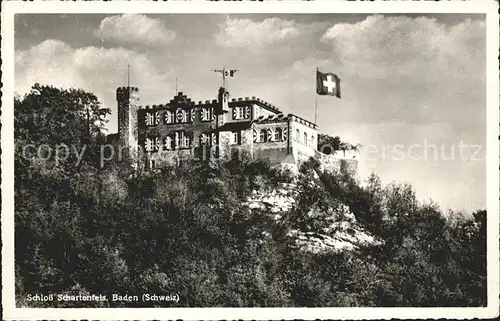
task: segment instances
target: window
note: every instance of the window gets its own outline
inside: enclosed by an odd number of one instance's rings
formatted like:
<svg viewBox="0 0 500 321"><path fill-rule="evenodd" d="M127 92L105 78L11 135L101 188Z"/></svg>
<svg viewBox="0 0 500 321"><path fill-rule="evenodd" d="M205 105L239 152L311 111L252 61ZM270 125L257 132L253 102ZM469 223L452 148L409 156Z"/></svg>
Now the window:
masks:
<svg viewBox="0 0 500 321"><path fill-rule="evenodd" d="M202 133L200 136L200 145L209 145L209 135L205 133Z"/></svg>
<svg viewBox="0 0 500 321"><path fill-rule="evenodd" d="M315 140L313 135L311 135L310 140L310 145L311 147L315 147L314 144L314 142Z"/></svg>
<svg viewBox="0 0 500 321"><path fill-rule="evenodd" d="M264 129L263 128L260 132L260 136L259 139L260 137L259 141L262 143L267 142L266 130Z"/></svg>
<svg viewBox="0 0 500 321"><path fill-rule="evenodd" d="M172 138L168 136L164 139L164 148L165 150L169 150L172 149Z"/></svg>
<svg viewBox="0 0 500 321"><path fill-rule="evenodd" d="M150 168L153 169L156 167L156 163L154 159L153 161L151 158L150 163Z"/></svg>
<svg viewBox="0 0 500 321"><path fill-rule="evenodd" d="M245 117L245 111L244 107L239 107L238 110L238 119L244 119Z"/></svg>
<svg viewBox="0 0 500 321"><path fill-rule="evenodd" d="M304 143L307 147L308 143L307 138L307 134L308 133L304 132Z"/></svg>
<svg viewBox="0 0 500 321"><path fill-rule="evenodd" d="M152 126L157 125L156 120L156 118L159 117L159 112L158 115L153 115L155 114L147 112L145 115L145 122L146 126ZM156 117L154 116L158 116Z"/></svg>
<svg viewBox="0 0 500 321"><path fill-rule="evenodd" d="M170 111L167 110L164 115L164 123L166 124L170 124L175 122L174 118L174 114Z"/></svg>
<svg viewBox="0 0 500 321"><path fill-rule="evenodd" d="M274 141L281 141L282 139L282 130L280 128L276 128L274 132Z"/></svg>
<svg viewBox="0 0 500 321"><path fill-rule="evenodd" d="M152 152L154 149L154 141L150 138L146 138L144 143L144 147L147 152Z"/></svg>
<svg viewBox="0 0 500 321"><path fill-rule="evenodd" d="M175 132L174 137L175 148L177 149L181 149L190 148L191 146L191 138L189 135L182 131L178 131L180 132Z"/></svg>
<svg viewBox="0 0 500 321"><path fill-rule="evenodd" d="M232 144L240 144L240 132L234 132L233 135L232 140Z"/></svg>
<svg viewBox="0 0 500 321"><path fill-rule="evenodd" d="M146 138L144 143L144 147L147 152L154 152L158 150L160 146L160 140L158 137L152 138L148 138L150 137Z"/></svg>
<svg viewBox="0 0 500 321"><path fill-rule="evenodd" d="M180 109L178 109L176 113L176 119L178 123L181 123L186 122L186 114L184 110Z"/></svg>
<svg viewBox="0 0 500 321"><path fill-rule="evenodd" d="M210 110L207 108L202 108L200 111L200 117L201 121L207 122L205 121L210 121Z"/></svg>
<svg viewBox="0 0 500 321"><path fill-rule="evenodd" d="M255 142L255 143L259 142L259 136L257 130L253 129L253 142Z"/></svg>
<svg viewBox="0 0 500 321"><path fill-rule="evenodd" d="M299 129L296 129L296 141L300 141L300 133Z"/></svg>
<svg viewBox="0 0 500 321"><path fill-rule="evenodd" d="M180 132L175 132L174 137L174 143L175 149L177 149L181 148L181 145L182 141L180 136Z"/></svg>
<svg viewBox="0 0 500 321"><path fill-rule="evenodd" d="M193 122L194 122L195 118L195 110L193 107L190 111L190 121Z"/></svg>
<svg viewBox="0 0 500 321"><path fill-rule="evenodd" d="M190 148L191 142L190 136L183 133L183 146L181 147L186 148Z"/></svg>
<svg viewBox="0 0 500 321"><path fill-rule="evenodd" d="M240 118L240 108L238 107L233 107L232 113L234 121L235 120L241 119Z"/></svg>
<svg viewBox="0 0 500 321"><path fill-rule="evenodd" d="M270 142L274 141L274 130L272 128L268 128L270 129L267 129L267 140Z"/></svg>

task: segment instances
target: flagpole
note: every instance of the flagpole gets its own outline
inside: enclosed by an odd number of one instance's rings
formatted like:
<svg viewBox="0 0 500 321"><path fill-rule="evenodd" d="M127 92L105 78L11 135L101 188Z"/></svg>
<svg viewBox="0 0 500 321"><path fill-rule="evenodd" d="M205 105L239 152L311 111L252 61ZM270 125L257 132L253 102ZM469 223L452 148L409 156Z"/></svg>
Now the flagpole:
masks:
<svg viewBox="0 0 500 321"><path fill-rule="evenodd" d="M128 64L127 67L127 87L130 87L130 64Z"/></svg>
<svg viewBox="0 0 500 321"><path fill-rule="evenodd" d="M315 94L315 118L314 116L315 121L314 121L317 126L317 106L318 96L317 89L316 87ZM316 70L318 74L318 72L319 70L317 66ZM316 78L317 78L317 74L316 73ZM317 79L316 80L317 83Z"/></svg>

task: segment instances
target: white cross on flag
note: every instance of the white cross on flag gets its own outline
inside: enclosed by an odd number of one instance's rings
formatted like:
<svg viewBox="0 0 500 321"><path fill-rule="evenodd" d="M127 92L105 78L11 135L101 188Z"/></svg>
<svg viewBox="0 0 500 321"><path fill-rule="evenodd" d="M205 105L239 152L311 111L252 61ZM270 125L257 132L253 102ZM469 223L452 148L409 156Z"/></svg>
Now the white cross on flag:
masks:
<svg viewBox="0 0 500 321"><path fill-rule="evenodd" d="M323 73L317 70L317 95L328 95L335 96L341 99L340 82L340 78L336 74L330 73Z"/></svg>

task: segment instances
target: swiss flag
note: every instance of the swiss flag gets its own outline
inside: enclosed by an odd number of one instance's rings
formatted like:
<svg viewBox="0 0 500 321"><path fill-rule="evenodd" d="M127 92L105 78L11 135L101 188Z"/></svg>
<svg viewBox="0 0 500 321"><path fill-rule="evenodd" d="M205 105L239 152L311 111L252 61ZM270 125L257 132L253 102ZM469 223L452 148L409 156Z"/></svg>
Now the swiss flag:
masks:
<svg viewBox="0 0 500 321"><path fill-rule="evenodd" d="M317 70L317 91L316 89L318 95L328 95L335 96L341 98L340 82L340 78L336 74L332 73L323 73Z"/></svg>

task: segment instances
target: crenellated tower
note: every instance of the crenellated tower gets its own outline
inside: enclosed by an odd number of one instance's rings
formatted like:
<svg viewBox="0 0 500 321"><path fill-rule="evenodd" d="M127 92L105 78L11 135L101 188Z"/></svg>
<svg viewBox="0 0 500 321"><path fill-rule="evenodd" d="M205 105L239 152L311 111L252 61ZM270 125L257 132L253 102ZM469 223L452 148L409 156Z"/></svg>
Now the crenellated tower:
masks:
<svg viewBox="0 0 500 321"><path fill-rule="evenodd" d="M118 87L116 97L118 105L118 123L119 145L118 154L121 149L121 155L122 159L128 159L132 161L132 164L136 164L136 158L138 154L138 133L137 112L139 108L139 89L136 87Z"/></svg>

